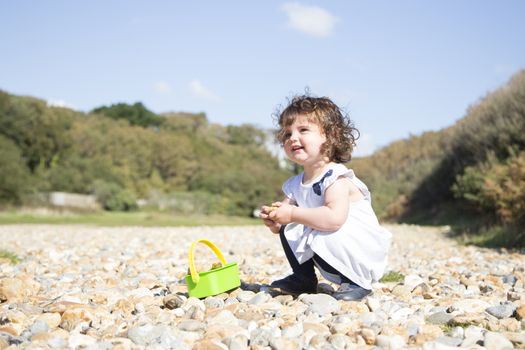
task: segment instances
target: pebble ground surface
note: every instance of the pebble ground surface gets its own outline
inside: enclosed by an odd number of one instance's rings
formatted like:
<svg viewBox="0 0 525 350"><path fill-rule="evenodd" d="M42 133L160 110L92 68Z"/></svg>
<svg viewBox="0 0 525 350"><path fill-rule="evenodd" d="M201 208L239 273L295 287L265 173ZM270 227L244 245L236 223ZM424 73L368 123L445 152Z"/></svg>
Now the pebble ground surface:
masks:
<svg viewBox="0 0 525 350"><path fill-rule="evenodd" d="M401 225L387 227L394 233L387 270L403 274L396 281L375 283L373 294L361 301L337 301L330 294L338 287L321 279L317 294L283 295L267 287L270 282L291 272L277 238L262 226L170 228L64 226L58 225L0 225L0 249L16 253L22 260L16 265L0 260L0 349L366 349L502 349L525 348L525 253L460 245L446 236L446 229ZM205 299L189 298L184 280L188 267L188 248L193 240L208 238L221 249L227 261L238 263L242 282L241 288ZM217 259L210 249L200 243L194 252L198 270L208 270Z"/></svg>

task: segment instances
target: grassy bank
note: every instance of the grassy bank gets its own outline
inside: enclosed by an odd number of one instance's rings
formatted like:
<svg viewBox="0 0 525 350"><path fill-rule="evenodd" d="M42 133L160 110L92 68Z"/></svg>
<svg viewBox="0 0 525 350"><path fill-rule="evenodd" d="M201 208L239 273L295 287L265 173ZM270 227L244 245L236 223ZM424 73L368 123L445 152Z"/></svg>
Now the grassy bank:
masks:
<svg viewBox="0 0 525 350"><path fill-rule="evenodd" d="M210 226L233 225L257 225L262 223L259 219L243 217L237 217L217 215L206 216L198 215L179 215L171 213L161 212L142 211L136 212L107 212L85 213L63 212L35 211L13 211L0 211L0 224L80 224L100 226Z"/></svg>

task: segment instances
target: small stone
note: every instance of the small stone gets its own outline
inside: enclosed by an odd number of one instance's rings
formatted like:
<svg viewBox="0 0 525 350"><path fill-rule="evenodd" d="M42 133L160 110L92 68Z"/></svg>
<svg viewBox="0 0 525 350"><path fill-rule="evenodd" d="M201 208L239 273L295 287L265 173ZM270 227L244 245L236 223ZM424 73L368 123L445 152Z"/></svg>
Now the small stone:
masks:
<svg viewBox="0 0 525 350"><path fill-rule="evenodd" d="M202 321L205 319L205 311L197 305L193 305L184 313L184 317L187 318Z"/></svg>
<svg viewBox="0 0 525 350"><path fill-rule="evenodd" d="M32 279L33 278L23 275L13 278L2 278L0 281L0 302L6 301L11 302L22 301L28 297L37 293L40 288L40 284Z"/></svg>
<svg viewBox="0 0 525 350"><path fill-rule="evenodd" d="M58 313L46 313L39 315L36 320L37 321L41 321L46 323L50 329L53 329L59 326L61 321L61 315Z"/></svg>
<svg viewBox="0 0 525 350"><path fill-rule="evenodd" d="M228 350L243 350L247 348L248 346L248 341L247 337L241 336L228 336L223 339L222 342L227 346ZM280 348L278 347L273 347L278 349Z"/></svg>
<svg viewBox="0 0 525 350"><path fill-rule="evenodd" d="M130 328L127 333L128 338L132 340L135 344L144 346L156 341L154 340L160 338L165 329L159 326L155 326L151 324L146 324L144 325Z"/></svg>
<svg viewBox="0 0 525 350"><path fill-rule="evenodd" d="M400 284L395 286L392 290L392 294L399 299L405 301L407 301L411 299L411 289L404 285Z"/></svg>
<svg viewBox="0 0 525 350"><path fill-rule="evenodd" d="M130 301L126 299L119 299L112 307L112 312L115 313L120 313L124 315L128 315L132 313L135 309L135 308L134 304Z"/></svg>
<svg viewBox="0 0 525 350"><path fill-rule="evenodd" d="M225 304L224 300L217 297L209 297L204 300L204 303L207 309L222 308L226 305Z"/></svg>
<svg viewBox="0 0 525 350"><path fill-rule="evenodd" d="M519 320L524 320L525 318L525 304L522 304L516 308L516 318Z"/></svg>
<svg viewBox="0 0 525 350"><path fill-rule="evenodd" d="M336 299L329 295L325 294L302 294L299 299L308 306L308 310L314 313L321 315L325 315L329 314L334 313L340 310L341 306Z"/></svg>
<svg viewBox="0 0 525 350"><path fill-rule="evenodd" d="M76 333L72 333L69 337L68 342L69 348L74 349L76 349L80 347L84 348L94 344L98 341L94 338L83 334Z"/></svg>
<svg viewBox="0 0 525 350"><path fill-rule="evenodd" d="M486 349L489 350L505 350L510 349L508 350L514 349L512 342L511 342L501 334L493 332L486 332L485 335L483 344Z"/></svg>
<svg viewBox="0 0 525 350"><path fill-rule="evenodd" d="M255 295L256 293L252 291L246 290L242 290L244 291L239 292L236 297L239 302L247 302L252 299Z"/></svg>
<svg viewBox="0 0 525 350"><path fill-rule="evenodd" d="M376 340L376 334L371 328L367 328L365 327L360 330L360 334L363 338L365 341L367 345L371 345L375 344Z"/></svg>
<svg viewBox="0 0 525 350"><path fill-rule="evenodd" d="M437 312L433 314L426 318L426 321L429 323L438 325L447 324L454 316L448 313L444 312Z"/></svg>
<svg viewBox="0 0 525 350"><path fill-rule="evenodd" d="M401 336L397 335L388 336L382 335L378 335L376 341L376 343L379 347L387 349L392 350L402 349L405 348L406 344L404 340Z"/></svg>
<svg viewBox="0 0 525 350"><path fill-rule="evenodd" d="M319 323L307 322L303 322L303 332L305 332L311 330L315 332L317 334L326 335L326 336L330 334L330 332L329 328L325 324Z"/></svg>
<svg viewBox="0 0 525 350"><path fill-rule="evenodd" d="M293 301L294 300L293 296L289 295L279 295L275 297L274 296L273 300L278 302L282 304L283 305L287 305Z"/></svg>
<svg viewBox="0 0 525 350"><path fill-rule="evenodd" d="M436 337L436 341L442 344L444 344L451 347L459 347L463 341L463 339L461 338L456 338L448 336L441 336L437 338Z"/></svg>
<svg viewBox="0 0 525 350"><path fill-rule="evenodd" d="M228 347L219 340L215 339L206 339L196 342L192 348L192 350L228 350Z"/></svg>
<svg viewBox="0 0 525 350"><path fill-rule="evenodd" d="M463 339L465 334L464 328L460 327L453 327L448 334L451 337L456 338Z"/></svg>
<svg viewBox="0 0 525 350"><path fill-rule="evenodd" d="M274 338L270 340L270 348L273 350L280 350L297 349L301 349L301 347L298 343L298 339L282 338ZM238 350L243 350L247 348L247 346L245 346L241 348L238 348ZM237 350L230 346L228 350ZM261 349L258 347L251 347L251 349Z"/></svg>
<svg viewBox="0 0 525 350"><path fill-rule="evenodd" d="M273 338L272 333L269 329L265 328L257 328L250 333L250 344L261 346L268 346L270 342Z"/></svg>
<svg viewBox="0 0 525 350"><path fill-rule="evenodd" d="M224 302L224 306L228 306L230 305L239 303L238 299L233 297L228 297Z"/></svg>
<svg viewBox="0 0 525 350"><path fill-rule="evenodd" d="M454 350L458 349L457 347L448 345L443 343L436 340L437 341L430 341L424 344L422 348L424 350Z"/></svg>
<svg viewBox="0 0 525 350"><path fill-rule="evenodd" d="M184 301L179 295L175 294L170 294L172 295L168 295L163 298L163 304L166 308L171 309L175 309L180 307L183 305Z"/></svg>
<svg viewBox="0 0 525 350"><path fill-rule="evenodd" d="M508 284L512 286L514 286L518 280L516 276L512 275L504 275L506 276L502 276L502 281L504 284Z"/></svg>
<svg viewBox="0 0 525 350"><path fill-rule="evenodd" d="M48 345L52 348L58 349L62 349L66 348L68 344L65 339L58 337L51 337L47 342Z"/></svg>
<svg viewBox="0 0 525 350"><path fill-rule="evenodd" d="M222 310L214 316L212 317L207 318L207 322L210 326L212 324L229 325L238 325L239 321L230 310Z"/></svg>
<svg viewBox="0 0 525 350"><path fill-rule="evenodd" d="M309 344L308 342L309 346L315 349L325 349L329 348L329 344L326 338L322 335L317 334L310 338Z"/></svg>
<svg viewBox="0 0 525 350"><path fill-rule="evenodd" d="M140 287L129 291L127 294L127 296L136 298L137 299L143 298L144 297L149 297L147 296L153 297L154 295L152 291L148 288L144 287Z"/></svg>
<svg viewBox="0 0 525 350"><path fill-rule="evenodd" d="M500 319L511 317L516 309L516 307L511 303L505 303L495 306L488 307L485 311L491 315Z"/></svg>
<svg viewBox="0 0 525 350"><path fill-rule="evenodd" d="M336 349L349 349L352 343L351 339L347 335L339 334L333 334L328 337L328 342Z"/></svg>
<svg viewBox="0 0 525 350"><path fill-rule="evenodd" d="M471 325L484 326L488 323L486 319L483 315L479 314L463 314L465 315L461 315L455 316L450 320L448 324L454 326Z"/></svg>
<svg viewBox="0 0 525 350"><path fill-rule="evenodd" d="M30 333L34 335L38 334L39 333L48 332L49 328L50 328L46 322L40 320L36 320L29 328Z"/></svg>
<svg viewBox="0 0 525 350"><path fill-rule="evenodd" d="M510 291L508 292L507 293L507 300L512 302L519 301L521 298L521 294L516 292Z"/></svg>
<svg viewBox="0 0 525 350"><path fill-rule="evenodd" d="M18 328L15 324L11 324L11 325L0 326L0 333L4 333L13 336L19 336L22 332L22 327L18 326Z"/></svg>
<svg viewBox="0 0 525 350"><path fill-rule="evenodd" d="M381 306L381 303L379 299L374 297L370 297L370 296L366 298L366 304L372 312L379 310Z"/></svg>
<svg viewBox="0 0 525 350"><path fill-rule="evenodd" d="M484 312L487 308L492 306L486 302L482 300L474 299L463 299L455 302L452 306L453 311L457 311L460 313L472 313L472 314Z"/></svg>
<svg viewBox="0 0 525 350"><path fill-rule="evenodd" d="M177 326L178 329L186 331L194 332L204 330L206 325L203 322L189 319L190 320L182 320Z"/></svg>
<svg viewBox="0 0 525 350"><path fill-rule="evenodd" d="M422 283L418 285L413 289L412 294L418 296L424 296L429 294L430 292L430 288L426 283Z"/></svg>
<svg viewBox="0 0 525 350"><path fill-rule="evenodd" d="M366 305L364 301L345 301L347 302L340 303L341 307L339 311L335 312L337 314L359 314L366 313L370 311L368 306Z"/></svg>
<svg viewBox="0 0 525 350"><path fill-rule="evenodd" d="M499 320L499 327L497 327L497 331L504 331L517 332L521 330L522 328L520 321L514 318L505 318L507 319L503 319Z"/></svg>
<svg viewBox="0 0 525 350"><path fill-rule="evenodd" d="M502 335L513 343L516 347L521 349L525 348L525 332L503 332Z"/></svg>
<svg viewBox="0 0 525 350"><path fill-rule="evenodd" d="M475 326L467 326L469 327L465 328L464 333L465 338L470 338L483 339L485 331L483 328Z"/></svg>
<svg viewBox="0 0 525 350"><path fill-rule="evenodd" d="M82 307L76 307L68 309L63 313L61 318L60 327L67 331L71 331L78 325L82 322L88 322L92 320L94 316L92 309L86 306Z"/></svg>
<svg viewBox="0 0 525 350"><path fill-rule="evenodd" d="M438 325L428 324L423 324L425 325L421 325L419 330L417 334L413 337L413 341L418 345L421 345L425 343L433 340L444 335L442 330Z"/></svg>
<svg viewBox="0 0 525 350"><path fill-rule="evenodd" d="M282 336L288 338L296 338L300 336L304 331L303 327L303 323L296 323L292 325L282 329Z"/></svg>
<svg viewBox="0 0 525 350"><path fill-rule="evenodd" d="M270 300L271 298L272 297L268 294L264 292L259 292L249 300L248 301L247 303L251 305L257 305L262 304Z"/></svg>
<svg viewBox="0 0 525 350"><path fill-rule="evenodd" d="M419 275L411 274L406 276L405 276L403 284L411 293L416 287L417 286L424 283L424 281Z"/></svg>

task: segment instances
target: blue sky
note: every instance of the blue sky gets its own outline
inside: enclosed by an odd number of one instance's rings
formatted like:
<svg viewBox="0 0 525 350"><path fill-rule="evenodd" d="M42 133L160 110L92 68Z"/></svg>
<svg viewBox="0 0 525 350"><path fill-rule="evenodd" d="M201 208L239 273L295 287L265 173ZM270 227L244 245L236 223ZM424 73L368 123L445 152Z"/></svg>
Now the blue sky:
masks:
<svg viewBox="0 0 525 350"><path fill-rule="evenodd" d="M506 83L513 74L525 67L525 0L364 1L134 1L112 0L69 1L4 0L0 2L0 89L19 95L29 95L84 111L118 102L133 103L139 101L155 112L180 111L205 112L211 122L226 124L251 123L265 128L274 126L271 113L291 95L303 92L307 86L314 95L328 96L347 110L363 135L356 154L364 155L395 140L448 126L463 117L467 108L489 92Z"/></svg>

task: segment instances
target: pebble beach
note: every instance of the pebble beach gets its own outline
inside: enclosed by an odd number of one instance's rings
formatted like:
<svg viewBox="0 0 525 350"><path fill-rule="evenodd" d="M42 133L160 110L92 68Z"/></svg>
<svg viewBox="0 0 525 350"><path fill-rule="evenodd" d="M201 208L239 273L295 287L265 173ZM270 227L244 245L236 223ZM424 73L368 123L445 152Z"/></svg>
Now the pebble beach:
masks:
<svg viewBox="0 0 525 350"><path fill-rule="evenodd" d="M317 294L284 295L270 288L268 283L291 273L278 238L262 226L158 228L150 227L101 227L74 225L2 225L0 229L0 249L14 253L22 260L16 264L0 259L0 349L321 349L518 349L525 349L525 253L461 245L447 236L447 228L398 225L386 226L394 234L387 268L394 280L376 283L372 294L361 301L338 301L330 295L338 287L320 278ZM228 262L237 262L242 283L240 288L222 294L201 299L188 296L184 279L188 269L188 252L191 242L203 238L212 241L219 247ZM199 271L207 270L218 260L211 250L202 244L195 251L195 263Z"/></svg>

